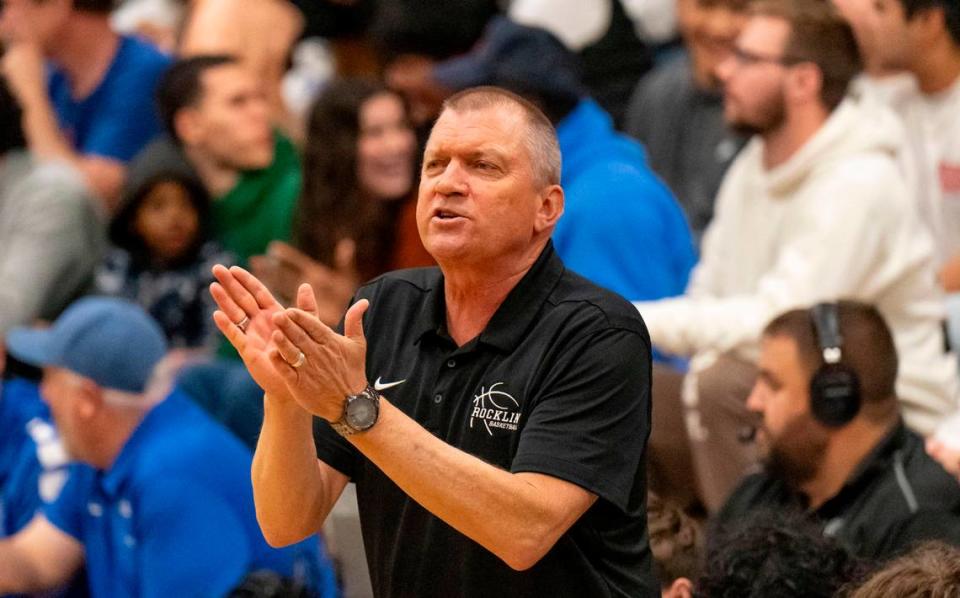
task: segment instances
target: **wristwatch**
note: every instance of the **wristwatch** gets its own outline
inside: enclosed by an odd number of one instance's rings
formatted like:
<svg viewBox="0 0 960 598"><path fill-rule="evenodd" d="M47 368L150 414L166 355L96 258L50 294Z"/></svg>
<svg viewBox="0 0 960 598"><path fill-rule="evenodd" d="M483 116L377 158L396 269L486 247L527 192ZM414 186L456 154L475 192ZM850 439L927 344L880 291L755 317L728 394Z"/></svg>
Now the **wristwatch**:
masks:
<svg viewBox="0 0 960 598"><path fill-rule="evenodd" d="M360 432L366 431L375 425L379 417L380 394L371 386L369 385L358 394L347 396L342 415L339 420L330 424L337 433L345 437Z"/></svg>

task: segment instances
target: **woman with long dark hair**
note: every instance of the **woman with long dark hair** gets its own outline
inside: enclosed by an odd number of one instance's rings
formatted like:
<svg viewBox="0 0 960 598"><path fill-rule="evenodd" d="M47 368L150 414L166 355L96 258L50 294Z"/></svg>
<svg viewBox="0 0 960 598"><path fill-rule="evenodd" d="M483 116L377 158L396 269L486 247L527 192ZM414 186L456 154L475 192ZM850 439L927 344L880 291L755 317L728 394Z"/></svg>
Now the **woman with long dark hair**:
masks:
<svg viewBox="0 0 960 598"><path fill-rule="evenodd" d="M321 318L329 323L337 321L358 284L391 269L431 264L432 260L423 248L416 229L415 208L416 139L402 98L377 82L361 79L343 79L332 82L319 97L310 113L303 159L303 191L294 225L294 238L297 249L282 243L272 244L265 258L253 261L255 272L264 277L281 297L291 300L299 283L308 282L313 286L321 303Z"/></svg>

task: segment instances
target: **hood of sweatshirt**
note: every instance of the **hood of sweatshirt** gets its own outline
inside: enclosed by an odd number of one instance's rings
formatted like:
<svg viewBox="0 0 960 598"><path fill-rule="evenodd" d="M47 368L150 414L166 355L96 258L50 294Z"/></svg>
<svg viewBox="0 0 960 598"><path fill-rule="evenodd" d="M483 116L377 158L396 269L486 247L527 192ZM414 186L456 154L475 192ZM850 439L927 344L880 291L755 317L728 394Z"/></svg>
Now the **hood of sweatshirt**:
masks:
<svg viewBox="0 0 960 598"><path fill-rule="evenodd" d="M894 114L884 107L848 97L840 103L817 133L811 138L786 162L761 174L771 198L789 197L816 171L831 168L838 162L853 155L874 152L887 155L894 160L905 142L904 130ZM755 164L762 164L763 140L756 135L744 151L753 155Z"/></svg>

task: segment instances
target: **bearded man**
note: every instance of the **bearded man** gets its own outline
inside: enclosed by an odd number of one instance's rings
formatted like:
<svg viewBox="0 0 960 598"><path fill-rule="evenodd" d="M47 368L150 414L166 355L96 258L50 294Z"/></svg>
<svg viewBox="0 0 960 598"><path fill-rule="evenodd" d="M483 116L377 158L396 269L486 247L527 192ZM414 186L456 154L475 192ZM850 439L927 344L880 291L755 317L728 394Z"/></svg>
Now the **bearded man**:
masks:
<svg viewBox="0 0 960 598"><path fill-rule="evenodd" d="M892 334L877 309L864 304L844 301L789 311L768 324L762 335L758 377L746 406L762 419L755 432L765 465L764 470L745 479L720 511L710 543L714 545L759 510L800 510L818 524L824 535L836 539L855 555L869 559L883 559L902 552L915 542L934 538L960 544L960 485L925 453L922 439L905 427L899 412L895 388L898 360Z"/></svg>

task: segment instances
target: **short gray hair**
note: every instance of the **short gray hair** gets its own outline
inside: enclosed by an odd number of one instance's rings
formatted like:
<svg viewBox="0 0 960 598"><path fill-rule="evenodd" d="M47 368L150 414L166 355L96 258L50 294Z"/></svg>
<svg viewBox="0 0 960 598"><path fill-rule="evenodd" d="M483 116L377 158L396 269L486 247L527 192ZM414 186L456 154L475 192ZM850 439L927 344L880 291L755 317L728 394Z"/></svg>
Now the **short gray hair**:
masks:
<svg viewBox="0 0 960 598"><path fill-rule="evenodd" d="M491 86L483 86L466 89L455 94L443 102L443 111L450 110L460 112L485 109L502 106L508 106L521 110L527 123L528 133L522 140L526 146L539 186L559 184L561 176L561 151L554 126L541 110L531 102L516 94L502 88Z"/></svg>

